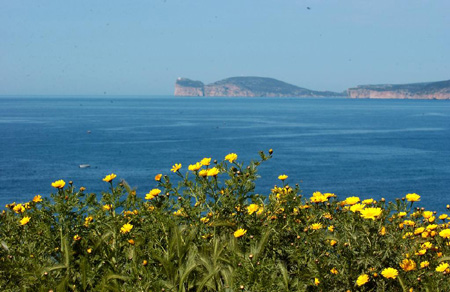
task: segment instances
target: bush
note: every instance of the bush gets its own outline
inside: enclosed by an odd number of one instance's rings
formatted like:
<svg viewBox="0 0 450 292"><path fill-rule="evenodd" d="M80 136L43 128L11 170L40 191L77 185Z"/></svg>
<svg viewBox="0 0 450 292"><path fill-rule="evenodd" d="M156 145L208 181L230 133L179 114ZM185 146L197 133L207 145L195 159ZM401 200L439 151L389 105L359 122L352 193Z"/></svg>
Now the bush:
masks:
<svg viewBox="0 0 450 292"><path fill-rule="evenodd" d="M303 198L298 186L290 187L287 175L279 175L280 185L273 188L268 196L255 194L255 183L258 165L272 157L272 150L268 155L260 151L260 159L245 166L237 161L237 155L232 153L219 163L207 158L190 166L184 175L180 172L181 164L175 164L172 169L176 177L156 175L157 187L140 199L124 180L116 184L116 174L109 174L103 180L110 189L99 196L60 180L52 184L57 191L48 198L34 197L32 201L23 204L9 203L0 218L0 287L5 291L80 291L92 290L121 291L450 291L450 232L446 214L441 215L412 206L420 197L414 193L390 203L355 197L338 200L334 194L316 192L311 197Z"/></svg>

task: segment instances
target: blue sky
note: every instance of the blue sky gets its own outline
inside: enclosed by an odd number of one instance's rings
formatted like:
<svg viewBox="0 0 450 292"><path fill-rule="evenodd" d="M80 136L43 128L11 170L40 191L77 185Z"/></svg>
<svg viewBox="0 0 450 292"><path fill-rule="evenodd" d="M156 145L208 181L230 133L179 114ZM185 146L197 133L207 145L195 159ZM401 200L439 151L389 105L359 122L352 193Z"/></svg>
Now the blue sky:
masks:
<svg viewBox="0 0 450 292"><path fill-rule="evenodd" d="M99 94L124 95L133 94L142 95L173 94L175 78L182 76L208 83L232 76L257 76L272 77L300 86L312 89L341 91L359 84L400 83L446 80L450 79L450 1L446 0L260 0L250 1L178 0L116 1L111 0L83 1L9 1L3 0L0 11L0 95L60 95Z"/></svg>

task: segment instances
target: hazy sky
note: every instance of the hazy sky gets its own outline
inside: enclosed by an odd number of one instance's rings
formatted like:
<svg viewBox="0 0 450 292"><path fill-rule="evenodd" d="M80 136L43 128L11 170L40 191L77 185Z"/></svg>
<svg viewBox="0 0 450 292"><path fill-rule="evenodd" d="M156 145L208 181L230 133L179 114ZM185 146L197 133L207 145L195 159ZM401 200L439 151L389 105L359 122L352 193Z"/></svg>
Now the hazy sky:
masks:
<svg viewBox="0 0 450 292"><path fill-rule="evenodd" d="M76 1L0 0L0 95L43 94L107 94L127 95L173 94L175 78L182 76L208 83L232 76L256 76L273 77L308 89L340 91L359 84L400 83L446 80L450 79L450 0L251 0L170 0L124 1L100 0Z"/></svg>

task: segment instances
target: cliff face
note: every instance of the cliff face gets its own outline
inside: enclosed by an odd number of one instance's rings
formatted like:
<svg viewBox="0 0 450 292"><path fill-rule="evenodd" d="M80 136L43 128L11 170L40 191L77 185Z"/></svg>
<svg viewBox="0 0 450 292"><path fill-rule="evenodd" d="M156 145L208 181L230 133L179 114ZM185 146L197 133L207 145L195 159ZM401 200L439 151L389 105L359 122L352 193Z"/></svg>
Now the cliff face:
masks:
<svg viewBox="0 0 450 292"><path fill-rule="evenodd" d="M184 78L178 78L175 85L175 96L226 96L255 97L318 97L339 96L343 96L343 93L315 91L295 86L272 78L254 77L233 77L205 85L199 81L194 81Z"/></svg>
<svg viewBox="0 0 450 292"><path fill-rule="evenodd" d="M174 95L177 96L204 96L204 85L203 83L199 81L195 81L184 78L178 78L175 85L175 91Z"/></svg>
<svg viewBox="0 0 450 292"><path fill-rule="evenodd" d="M450 80L446 81L423 83L418 83L398 85L393 85L389 84L383 85L363 85L348 89L348 96L351 98L363 98L386 99L450 99Z"/></svg>

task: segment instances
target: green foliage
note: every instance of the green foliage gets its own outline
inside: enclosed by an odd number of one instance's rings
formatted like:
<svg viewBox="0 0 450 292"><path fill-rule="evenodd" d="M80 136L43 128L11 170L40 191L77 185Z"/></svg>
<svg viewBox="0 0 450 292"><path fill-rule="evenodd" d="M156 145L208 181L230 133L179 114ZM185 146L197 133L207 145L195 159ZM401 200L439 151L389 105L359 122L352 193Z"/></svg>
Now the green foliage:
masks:
<svg viewBox="0 0 450 292"><path fill-rule="evenodd" d="M445 214L439 218L434 213L412 208L413 204L408 197L390 203L365 201L363 205L357 205L359 198L338 201L333 194L314 193L310 198L303 198L298 186L292 187L287 184L287 177L280 176L281 185L274 187L267 196L255 194L258 166L273 155L260 152L260 159L246 166L231 157L210 167L207 160L183 174L178 169L173 176L165 175L157 180L157 187L142 198L124 181L114 184L115 174L104 178L109 189L100 195L86 192L84 188L76 189L71 182L65 187L55 184L57 192L44 199L37 197L25 204L8 204L0 217L0 287L5 291L262 291L411 291L450 291L450 269L444 265L450 262L449 227ZM387 267L398 270L398 275L391 278L384 274ZM356 282L363 273L369 276L367 283ZM364 210L377 212L378 207L380 212L370 218Z"/></svg>

